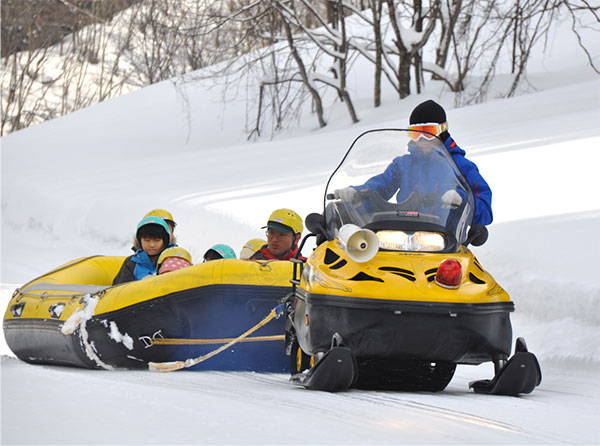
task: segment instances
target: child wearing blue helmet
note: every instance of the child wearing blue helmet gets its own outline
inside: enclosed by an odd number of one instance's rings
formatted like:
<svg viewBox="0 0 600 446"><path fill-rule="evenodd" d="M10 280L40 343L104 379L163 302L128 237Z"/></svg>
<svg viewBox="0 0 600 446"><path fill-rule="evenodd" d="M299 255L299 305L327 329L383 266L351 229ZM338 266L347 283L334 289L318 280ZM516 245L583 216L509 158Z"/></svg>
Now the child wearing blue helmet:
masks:
<svg viewBox="0 0 600 446"><path fill-rule="evenodd" d="M121 268L113 281L113 285L139 280L156 273L156 264L159 257L163 250L169 246L171 237L169 227L162 217L148 216L141 220L137 227L136 234L136 239L140 248L132 255L126 258Z"/></svg>
<svg viewBox="0 0 600 446"><path fill-rule="evenodd" d="M203 257L203 261L205 262L213 260L226 259L237 259L235 252L229 245L223 244L216 244L206 251Z"/></svg>

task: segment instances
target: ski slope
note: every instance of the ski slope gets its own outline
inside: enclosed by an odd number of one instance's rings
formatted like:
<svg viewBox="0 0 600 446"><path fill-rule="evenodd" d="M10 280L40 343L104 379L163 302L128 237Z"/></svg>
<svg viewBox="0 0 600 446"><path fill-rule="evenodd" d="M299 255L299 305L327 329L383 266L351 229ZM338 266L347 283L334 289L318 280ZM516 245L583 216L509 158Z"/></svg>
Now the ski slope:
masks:
<svg viewBox="0 0 600 446"><path fill-rule="evenodd" d="M268 141L247 143L243 137L244 104L232 103L225 113L218 92L199 85L189 89L192 123L189 135L184 112L171 83L165 82L2 138L2 187L1 304L4 309L14 288L66 261L91 254L127 255L134 227L149 209L165 207L176 217L178 244L189 250L196 261L214 243L227 243L238 251L247 239L263 236L261 228L272 209L289 206L304 216L321 208L325 182L353 140L367 129L405 126L413 106L430 97L446 106L451 133L477 165L493 190L494 221L488 242L473 252L512 297L518 310L512 316L514 336L524 336L540 361L544 380L534 393L516 398L476 395L468 389L468 381L492 377L492 365L460 366L446 391L436 394L352 390L337 394L307 391L289 384L287 375L250 373L101 371L30 365L16 359L5 343L1 342L1 443L8 444L595 444L600 437L600 373L600 277L596 271L600 242L600 178L598 170L600 139L600 78L586 67L585 58L572 58L559 65L547 61L531 69L531 78L539 83L540 92L454 109L451 96L432 82L426 94L399 102L391 96L375 111L363 100L360 124L350 125L338 106L328 109L329 126L319 131L313 118L306 117L297 130Z"/></svg>

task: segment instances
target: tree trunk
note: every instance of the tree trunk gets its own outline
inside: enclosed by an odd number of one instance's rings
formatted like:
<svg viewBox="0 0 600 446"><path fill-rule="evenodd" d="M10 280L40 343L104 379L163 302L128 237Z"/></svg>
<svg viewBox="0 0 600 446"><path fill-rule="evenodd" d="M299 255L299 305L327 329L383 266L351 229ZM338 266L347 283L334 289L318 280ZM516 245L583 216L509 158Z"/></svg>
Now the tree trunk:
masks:
<svg viewBox="0 0 600 446"><path fill-rule="evenodd" d="M441 0L447 2L450 16L450 23L442 23L442 29L439 46L436 51L436 63L439 67L446 68L449 50L452 39L453 32L462 8L463 2L462 0L452 0L451 5L449 0ZM432 79L439 79L435 74Z"/></svg>
<svg viewBox="0 0 600 446"><path fill-rule="evenodd" d="M371 0L370 4L373 16L373 26L375 45L375 62L374 85L374 107L379 107L381 104L381 90L382 68L382 57L383 51L381 31L381 19L383 0Z"/></svg>
<svg viewBox="0 0 600 446"><path fill-rule="evenodd" d="M346 62L348 49L345 22L345 17L342 8L341 0L338 0L339 10L338 8L342 38L342 44L339 49L343 57L339 59L340 91L342 98L346 104L349 113L353 123L357 123L358 119L346 86Z"/></svg>
<svg viewBox="0 0 600 446"><path fill-rule="evenodd" d="M324 119L322 101L318 92L313 86L309 79L305 66L294 44L293 38L290 26L288 22L284 20L283 24L289 47L293 57L297 64L300 75L304 84L311 95L315 106L318 121L320 127L324 127L327 124Z"/></svg>
<svg viewBox="0 0 600 446"><path fill-rule="evenodd" d="M422 67L422 62L421 51L417 50L414 55L413 62L415 70L416 89L417 94L421 94L422 82L423 78ZM421 0L414 0L415 27L416 32L422 32L423 28L422 5Z"/></svg>

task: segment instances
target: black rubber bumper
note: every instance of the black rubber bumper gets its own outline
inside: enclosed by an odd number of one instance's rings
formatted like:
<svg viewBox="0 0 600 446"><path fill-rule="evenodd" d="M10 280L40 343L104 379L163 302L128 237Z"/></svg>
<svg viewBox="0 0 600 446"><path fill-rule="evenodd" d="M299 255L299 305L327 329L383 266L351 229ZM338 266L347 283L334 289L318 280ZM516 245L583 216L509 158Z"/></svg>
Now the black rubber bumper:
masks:
<svg viewBox="0 0 600 446"><path fill-rule="evenodd" d="M350 348L357 358L406 358L469 364L478 364L509 355L512 342L512 330L509 315L515 309L512 301L488 304L464 304L381 300L309 294L300 291L296 296L293 320L300 345L305 352L311 354L329 350L334 333L340 334L346 347Z"/></svg>
<svg viewBox="0 0 600 446"><path fill-rule="evenodd" d="M62 321L51 319L30 319L24 320L14 319L4 321L3 326L6 342L15 355L22 360L31 363L50 364L89 368L98 368L97 364L87 357L81 344L79 336L66 336L61 333Z"/></svg>

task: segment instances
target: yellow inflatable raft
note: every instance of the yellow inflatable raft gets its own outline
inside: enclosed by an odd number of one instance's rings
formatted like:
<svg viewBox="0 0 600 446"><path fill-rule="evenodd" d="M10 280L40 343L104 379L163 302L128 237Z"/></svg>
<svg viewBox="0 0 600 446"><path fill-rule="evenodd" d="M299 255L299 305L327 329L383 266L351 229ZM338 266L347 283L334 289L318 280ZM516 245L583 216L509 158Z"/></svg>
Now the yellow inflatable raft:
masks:
<svg viewBox="0 0 600 446"><path fill-rule="evenodd" d="M147 368L149 362L169 362L202 356L243 333L263 319L291 289L292 263L287 261L258 262L229 259L208 262L134 282L111 286L112 281L126 257L96 256L74 260L16 289L10 301L4 319L5 337L10 348L20 359L32 363L58 364L92 368ZM208 360L192 368L197 369L230 370L250 370L264 372L288 372L288 362L283 343L284 323L282 318L270 322L247 338Z"/></svg>

